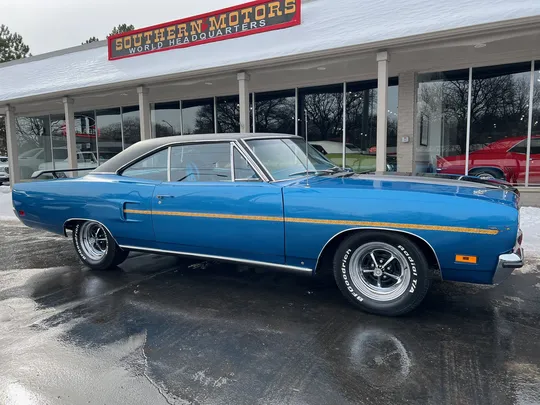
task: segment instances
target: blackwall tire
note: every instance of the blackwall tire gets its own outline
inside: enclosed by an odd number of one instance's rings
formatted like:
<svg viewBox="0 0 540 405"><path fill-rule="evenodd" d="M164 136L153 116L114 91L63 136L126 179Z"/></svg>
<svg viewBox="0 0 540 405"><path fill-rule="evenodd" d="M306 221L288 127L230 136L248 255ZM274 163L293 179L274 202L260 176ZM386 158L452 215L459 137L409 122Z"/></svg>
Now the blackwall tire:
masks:
<svg viewBox="0 0 540 405"><path fill-rule="evenodd" d="M106 270L116 267L115 261L117 260L118 248L115 241L104 226L99 223L92 221L78 222L73 229L72 236L75 249L81 261L87 266L94 270Z"/></svg>
<svg viewBox="0 0 540 405"><path fill-rule="evenodd" d="M333 266L336 283L345 297L357 307L367 312L388 316L398 316L408 313L417 307L425 297L430 286L431 280L427 261L420 249L409 239L397 233L378 231L367 231L351 235L342 242L335 254Z"/></svg>

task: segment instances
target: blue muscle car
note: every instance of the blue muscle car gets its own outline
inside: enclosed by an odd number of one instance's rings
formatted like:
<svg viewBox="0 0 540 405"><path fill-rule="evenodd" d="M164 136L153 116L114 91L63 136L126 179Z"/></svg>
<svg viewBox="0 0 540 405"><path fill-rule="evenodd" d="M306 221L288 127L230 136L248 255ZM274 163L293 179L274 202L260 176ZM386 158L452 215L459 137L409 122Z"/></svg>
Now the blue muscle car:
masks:
<svg viewBox="0 0 540 405"><path fill-rule="evenodd" d="M386 315L399 315L409 312L423 300L433 278L483 284L497 284L524 263L519 224L519 192L505 183L463 177L448 178L358 174L337 167L299 136L252 134L211 134L153 139L135 144L83 177L16 184L13 188L13 205L19 219L26 225L65 235L70 231L78 256L90 268L100 270L109 269L122 263L131 251L184 255L219 260L226 260L310 274L332 272L341 291L354 305L366 311Z"/></svg>

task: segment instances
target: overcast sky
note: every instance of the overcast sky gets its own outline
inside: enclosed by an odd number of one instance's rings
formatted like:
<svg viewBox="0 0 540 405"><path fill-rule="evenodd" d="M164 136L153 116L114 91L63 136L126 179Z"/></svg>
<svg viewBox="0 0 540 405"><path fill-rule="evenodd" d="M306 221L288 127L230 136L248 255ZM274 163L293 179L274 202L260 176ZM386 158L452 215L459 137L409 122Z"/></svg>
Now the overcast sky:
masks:
<svg viewBox="0 0 540 405"><path fill-rule="evenodd" d="M78 45L94 35L103 41L114 26L123 23L132 24L139 28L215 10L237 4L245 3L249 0L89 0L0 0L0 23L8 26L11 31L21 34L26 44L30 46L30 52L34 55Z"/></svg>

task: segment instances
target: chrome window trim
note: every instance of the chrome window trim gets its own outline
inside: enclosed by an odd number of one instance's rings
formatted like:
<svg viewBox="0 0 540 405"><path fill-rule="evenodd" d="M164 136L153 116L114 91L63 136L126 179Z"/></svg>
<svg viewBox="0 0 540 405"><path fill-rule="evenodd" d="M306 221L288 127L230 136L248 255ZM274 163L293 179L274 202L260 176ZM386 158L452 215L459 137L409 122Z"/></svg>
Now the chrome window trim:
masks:
<svg viewBox="0 0 540 405"><path fill-rule="evenodd" d="M128 168L139 161L153 154L165 149L169 147L179 146L189 144L215 143L221 143L234 142L234 139L210 139L206 140L196 140L176 141L161 145L135 158L123 165L113 173L117 175L122 176L121 172L125 171Z"/></svg>
<svg viewBox="0 0 540 405"><path fill-rule="evenodd" d="M231 257L212 255L192 253L190 252L175 251L152 248L139 247L128 245L118 245L123 249L134 251L140 251L144 252L169 254L183 256L211 259L241 263L267 267L271 267L290 271L302 274L313 274L313 269L302 267L279 264L268 262L258 261Z"/></svg>
<svg viewBox="0 0 540 405"><path fill-rule="evenodd" d="M250 166L259 177L261 181L266 182L270 182L268 177L264 171L257 164L251 157L244 149L242 144L237 141L234 144L234 148L244 157Z"/></svg>
<svg viewBox="0 0 540 405"><path fill-rule="evenodd" d="M167 166L167 182L171 182L171 155L172 147L168 147Z"/></svg>
<svg viewBox="0 0 540 405"><path fill-rule="evenodd" d="M418 238L425 242L429 246L433 253L436 259L440 271L441 269L440 261L435 250L431 244L425 239L411 232L400 230L402 229L396 229L380 227L354 227L352 228L348 228L340 231L335 234L325 243L318 256L316 261L315 268L315 272L319 264L321 256L327 245L337 237L345 232L351 231L366 230L378 230L394 232L407 234Z"/></svg>
<svg viewBox="0 0 540 405"><path fill-rule="evenodd" d="M276 181L275 180L268 169L265 166L258 157L250 148L248 144L246 142L244 138L240 139L238 142L246 152L246 154L250 156L256 163L259 166L260 170L264 171L265 175L265 179L266 178L268 182L271 182ZM249 138L258 140L263 139L272 139L270 138L261 138L258 137L254 138Z"/></svg>
<svg viewBox="0 0 540 405"><path fill-rule="evenodd" d="M231 175L231 181L234 182L235 182L235 174L234 155L234 143L232 142L230 142L230 147L229 151L230 155Z"/></svg>

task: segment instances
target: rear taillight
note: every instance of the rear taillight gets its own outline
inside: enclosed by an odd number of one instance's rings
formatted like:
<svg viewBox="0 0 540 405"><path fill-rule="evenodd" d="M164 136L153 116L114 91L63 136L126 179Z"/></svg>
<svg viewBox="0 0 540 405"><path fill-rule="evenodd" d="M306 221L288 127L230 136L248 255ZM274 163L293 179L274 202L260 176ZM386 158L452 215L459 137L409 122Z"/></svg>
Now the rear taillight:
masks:
<svg viewBox="0 0 540 405"><path fill-rule="evenodd" d="M23 210L19 210L18 212L19 216L23 217L24 215L25 217L25 212Z"/></svg>

